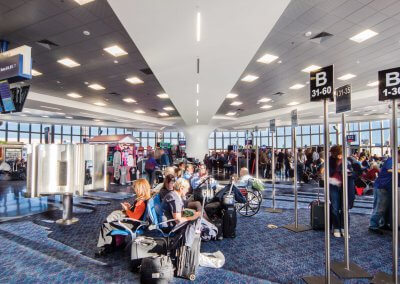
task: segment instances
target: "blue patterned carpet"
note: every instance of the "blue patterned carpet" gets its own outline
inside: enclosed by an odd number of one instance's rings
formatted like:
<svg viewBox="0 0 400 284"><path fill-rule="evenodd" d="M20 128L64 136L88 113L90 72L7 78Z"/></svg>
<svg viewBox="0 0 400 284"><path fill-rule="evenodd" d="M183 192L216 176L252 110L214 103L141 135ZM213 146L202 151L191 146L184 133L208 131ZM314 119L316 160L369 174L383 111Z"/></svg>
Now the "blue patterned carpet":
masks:
<svg viewBox="0 0 400 284"><path fill-rule="evenodd" d="M93 212L80 211L74 215L81 220L74 225L63 227L52 222L61 217L61 212L57 210L29 217L20 220L0 224L0 283L138 283L139 275L130 272L128 267L129 251L120 251L99 260L93 258L100 225L109 212L120 207L118 200L107 200L110 204L98 205ZM213 252L221 249L227 259L223 269L200 268L197 274L196 283L268 283L272 282L283 283L303 283L300 277L310 275L322 275L324 271L324 245L323 232L312 231L296 234L282 228L268 229L268 223L280 226L293 223L294 211L288 208L281 214L266 213L263 208L257 215L250 218L239 217L236 238L202 244L202 251ZM352 213L351 218L351 228L350 251L352 260L372 274L380 270L391 272L391 235L377 236L367 232L369 215ZM333 260L341 260L343 256L343 239L331 239L331 254ZM299 223L309 223L309 209L299 209ZM356 279L345 283L368 283L367 279ZM181 279L174 279L176 283L189 283ZM263 205L270 207L268 199Z"/></svg>

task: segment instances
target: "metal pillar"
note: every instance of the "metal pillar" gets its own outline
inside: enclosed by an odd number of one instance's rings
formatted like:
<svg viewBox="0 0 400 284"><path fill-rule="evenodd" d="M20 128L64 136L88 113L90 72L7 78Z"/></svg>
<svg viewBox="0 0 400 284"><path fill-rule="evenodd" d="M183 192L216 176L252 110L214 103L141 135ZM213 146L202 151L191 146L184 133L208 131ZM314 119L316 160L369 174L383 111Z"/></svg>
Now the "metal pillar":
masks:
<svg viewBox="0 0 400 284"><path fill-rule="evenodd" d="M249 134L248 136L248 130L246 130L246 142L245 140L246 144L245 142L246 146L245 144L246 148L246 166L250 173L249 162L249 151L248 138Z"/></svg>
<svg viewBox="0 0 400 284"><path fill-rule="evenodd" d="M348 184L347 161L346 128L345 116L342 112L342 152L342 173L343 179L342 183L343 187L343 204L344 226L344 262L332 262L332 271L336 273L340 277L345 279L352 278L371 278L371 275L364 270L355 263L350 262L349 249L349 229L348 220L349 216L348 211Z"/></svg>
<svg viewBox="0 0 400 284"><path fill-rule="evenodd" d="M295 218L295 222L296 223L283 226L285 228L296 233L301 232L307 231L312 229L310 226L306 225L299 225L298 222L298 202L297 181L297 154L296 135L296 131L295 127L292 127L292 147L294 155L294 204Z"/></svg>
<svg viewBox="0 0 400 284"><path fill-rule="evenodd" d="M377 273L374 277L371 283L398 283L398 148L397 125L397 105L396 100L392 100L392 120L391 135L392 169L392 275L382 272Z"/></svg>
<svg viewBox="0 0 400 284"><path fill-rule="evenodd" d="M56 222L57 224L66 225L70 225L79 221L79 219L72 216L73 214L73 195L71 194L64 194L63 197L63 203L62 201L63 208L63 212L62 219L57 220Z"/></svg>
<svg viewBox="0 0 400 284"><path fill-rule="evenodd" d="M303 277L303 279L306 283L311 284L323 283L328 284L342 283L343 282L331 275L330 268L330 224L329 191L329 166L325 166L329 164L329 133L328 110L328 103L326 99L324 101L324 165L325 163L324 172L324 192L325 200L324 204L325 214L324 218L325 224L325 276L311 276Z"/></svg>
<svg viewBox="0 0 400 284"><path fill-rule="evenodd" d="M271 168L272 188L272 208L268 208L267 207L266 212L273 213L281 213L284 211L281 209L276 208L276 197L275 178L275 153L274 136L274 132L271 132L272 143Z"/></svg>
<svg viewBox="0 0 400 284"><path fill-rule="evenodd" d="M239 143L238 138L237 136L236 145L236 170L237 177L239 180Z"/></svg>

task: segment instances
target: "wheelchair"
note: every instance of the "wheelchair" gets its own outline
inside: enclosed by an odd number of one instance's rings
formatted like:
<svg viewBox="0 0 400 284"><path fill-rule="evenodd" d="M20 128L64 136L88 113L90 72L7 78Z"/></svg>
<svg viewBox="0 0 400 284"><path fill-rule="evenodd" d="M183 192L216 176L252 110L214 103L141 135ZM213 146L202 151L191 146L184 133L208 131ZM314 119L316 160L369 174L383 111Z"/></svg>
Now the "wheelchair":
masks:
<svg viewBox="0 0 400 284"><path fill-rule="evenodd" d="M262 199L263 201L262 193L260 190L253 188L252 184L253 184L254 179L249 179L246 186L245 187L241 186L238 186L238 188L244 197L245 197L246 201L245 203L236 203L235 205L237 212L241 215L245 217L249 217L253 216L258 213L261 207Z"/></svg>

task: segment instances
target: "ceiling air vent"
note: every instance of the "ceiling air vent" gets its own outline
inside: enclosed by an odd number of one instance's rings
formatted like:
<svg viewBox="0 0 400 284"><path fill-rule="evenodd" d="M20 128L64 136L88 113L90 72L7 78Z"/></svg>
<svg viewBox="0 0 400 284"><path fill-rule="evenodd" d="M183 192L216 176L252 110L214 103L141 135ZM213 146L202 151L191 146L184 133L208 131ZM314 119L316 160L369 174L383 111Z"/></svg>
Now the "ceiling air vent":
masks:
<svg viewBox="0 0 400 284"><path fill-rule="evenodd" d="M285 94L285 93L278 91L280 92L277 92L271 95L277 96L281 96Z"/></svg>
<svg viewBox="0 0 400 284"><path fill-rule="evenodd" d="M332 36L334 35L331 34L326 32L322 32L320 33L315 36L311 38L310 37L310 41L314 42L315 43L320 44L324 41L325 41L331 37Z"/></svg>
<svg viewBox="0 0 400 284"><path fill-rule="evenodd" d="M51 49L54 47L60 46L59 45L51 41L46 39L43 39L36 42L36 43L41 46L45 48L50 50Z"/></svg>
<svg viewBox="0 0 400 284"><path fill-rule="evenodd" d="M158 112L158 110L153 108L149 109L153 112Z"/></svg>
<svg viewBox="0 0 400 284"><path fill-rule="evenodd" d="M110 92L109 95L121 96L119 95L122 95L116 92Z"/></svg>
<svg viewBox="0 0 400 284"><path fill-rule="evenodd" d="M244 111L244 109L239 108L235 111L240 112Z"/></svg>
<svg viewBox="0 0 400 284"><path fill-rule="evenodd" d="M147 75L152 75L153 73L151 69L149 68L143 68L145 69L140 69L141 72Z"/></svg>

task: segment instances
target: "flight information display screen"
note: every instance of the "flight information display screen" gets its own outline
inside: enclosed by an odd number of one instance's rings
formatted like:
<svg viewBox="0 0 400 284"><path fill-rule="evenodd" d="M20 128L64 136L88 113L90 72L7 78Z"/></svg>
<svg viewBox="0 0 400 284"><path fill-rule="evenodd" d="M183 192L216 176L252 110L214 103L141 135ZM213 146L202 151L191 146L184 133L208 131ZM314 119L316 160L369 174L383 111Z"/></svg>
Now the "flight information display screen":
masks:
<svg viewBox="0 0 400 284"><path fill-rule="evenodd" d="M3 112L11 112L15 111L15 107L12 98L12 96L8 82L0 82L0 96L3 107L2 113Z"/></svg>

